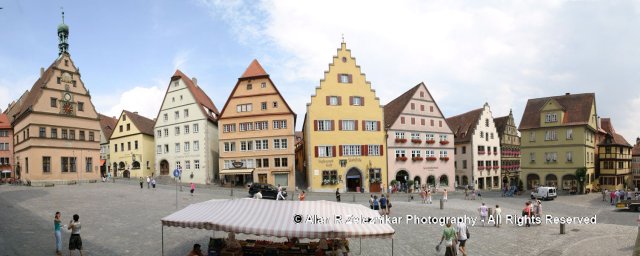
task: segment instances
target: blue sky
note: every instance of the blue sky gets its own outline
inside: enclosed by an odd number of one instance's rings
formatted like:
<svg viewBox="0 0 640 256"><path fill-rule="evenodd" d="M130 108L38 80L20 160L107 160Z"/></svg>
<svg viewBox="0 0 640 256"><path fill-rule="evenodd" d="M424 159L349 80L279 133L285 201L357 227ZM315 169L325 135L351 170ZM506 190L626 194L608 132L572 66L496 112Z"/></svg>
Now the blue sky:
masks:
<svg viewBox="0 0 640 256"><path fill-rule="evenodd" d="M640 3L636 1L398 1L391 4L386 1L243 1L239 0L133 1L36 1L0 0L0 28L4 31L0 46L0 108L4 109L37 79L39 68L48 66L57 56L56 26L60 23L60 6L64 6L66 23L70 26L70 54L81 70L83 80L92 93L94 104L100 112L116 116L123 108L155 117L171 74L178 68L189 76L195 77L217 106L222 107L237 79L253 58L259 60L299 117L298 124L302 121L306 104L339 46L342 33L383 104L420 82L425 82L446 116L453 116L480 107L488 101L495 116L505 115L512 109L518 122L528 99L570 93L596 92L598 115L611 118L616 129L632 144L640 133L640 72L637 72L640 60Z"/></svg>

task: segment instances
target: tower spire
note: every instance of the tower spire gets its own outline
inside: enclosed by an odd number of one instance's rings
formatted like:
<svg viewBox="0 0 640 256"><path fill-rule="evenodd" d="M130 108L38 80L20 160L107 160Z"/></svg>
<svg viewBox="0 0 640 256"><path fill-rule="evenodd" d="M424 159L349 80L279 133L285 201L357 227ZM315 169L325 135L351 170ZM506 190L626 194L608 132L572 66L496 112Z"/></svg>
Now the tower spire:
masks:
<svg viewBox="0 0 640 256"><path fill-rule="evenodd" d="M64 14L63 7L61 7L62 23L58 25L57 29L59 42L58 46L59 50L59 56L63 54L64 53L68 53L68 46L69 48L68 41L69 28L64 22Z"/></svg>

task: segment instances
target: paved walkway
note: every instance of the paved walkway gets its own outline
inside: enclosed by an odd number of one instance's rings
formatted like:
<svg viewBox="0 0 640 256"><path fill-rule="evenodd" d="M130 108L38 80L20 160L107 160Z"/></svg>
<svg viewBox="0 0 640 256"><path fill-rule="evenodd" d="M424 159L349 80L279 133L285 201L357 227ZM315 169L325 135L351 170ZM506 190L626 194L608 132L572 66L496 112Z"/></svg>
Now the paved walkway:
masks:
<svg viewBox="0 0 640 256"><path fill-rule="evenodd" d="M0 255L52 255L55 250L52 228L52 221L55 211L62 211L64 224L69 221L74 213L78 213L83 224L82 237L88 255L160 255L162 234L160 219L176 211L176 197L175 186L159 185L157 189L140 189L136 182L104 183L56 186L51 188L41 188L0 185L0 192ZM637 213L615 210L608 204L601 202L596 194L568 197L561 197L556 200L543 203L543 213L555 216L588 217L597 216L597 225L567 225L567 234L560 236L558 224L545 224L528 228L505 224L502 228L474 226L470 228L472 236L467 245L470 255L631 255L638 230L636 226ZM406 194L392 194L393 207L391 216L404 218L408 215L443 217L448 216L476 216L481 200L471 201L462 199L462 194L453 192L443 211L438 208L438 204L424 205L417 200L409 201ZM434 249L440 238L442 228L438 225L402 223L392 225L396 231L394 242L394 255L437 255ZM185 255L193 243L207 244L212 231L175 228L164 228L165 255ZM178 193L178 210L190 204L217 198L232 198L230 189L218 188L197 188L194 197L190 196L187 189ZM483 201L490 206L500 204L504 214L518 214L527 198L502 198L496 193L484 193ZM391 255L391 241L375 239L362 240L363 255ZM346 194L342 196L343 202L354 203L367 204L368 194ZM335 200L334 193L308 193L307 200ZM246 197L246 190L234 189L234 198ZM351 240L352 252L357 253L359 240ZM68 243L69 232L63 234L64 244ZM217 236L225 235L218 231Z"/></svg>

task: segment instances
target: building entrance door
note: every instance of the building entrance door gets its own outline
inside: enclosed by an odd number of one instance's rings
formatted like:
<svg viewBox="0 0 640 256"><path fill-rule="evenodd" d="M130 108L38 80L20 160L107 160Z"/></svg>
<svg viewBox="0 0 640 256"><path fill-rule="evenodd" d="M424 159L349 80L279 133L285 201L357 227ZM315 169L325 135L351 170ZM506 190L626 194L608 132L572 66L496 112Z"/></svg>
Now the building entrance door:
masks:
<svg viewBox="0 0 640 256"><path fill-rule="evenodd" d="M358 187L362 188L362 180L361 182L362 177L361 173L356 167L350 169L347 173L346 177L347 183L347 191L350 192L356 192Z"/></svg>

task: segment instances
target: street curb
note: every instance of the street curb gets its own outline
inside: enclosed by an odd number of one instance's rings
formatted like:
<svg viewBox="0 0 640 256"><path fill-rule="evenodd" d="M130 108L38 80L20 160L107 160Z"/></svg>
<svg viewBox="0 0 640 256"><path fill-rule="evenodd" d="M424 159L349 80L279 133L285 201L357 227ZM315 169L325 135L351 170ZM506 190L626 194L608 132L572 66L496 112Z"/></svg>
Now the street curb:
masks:
<svg viewBox="0 0 640 256"><path fill-rule="evenodd" d="M640 225L638 228L638 233L635 244L633 255L636 256L640 256Z"/></svg>

